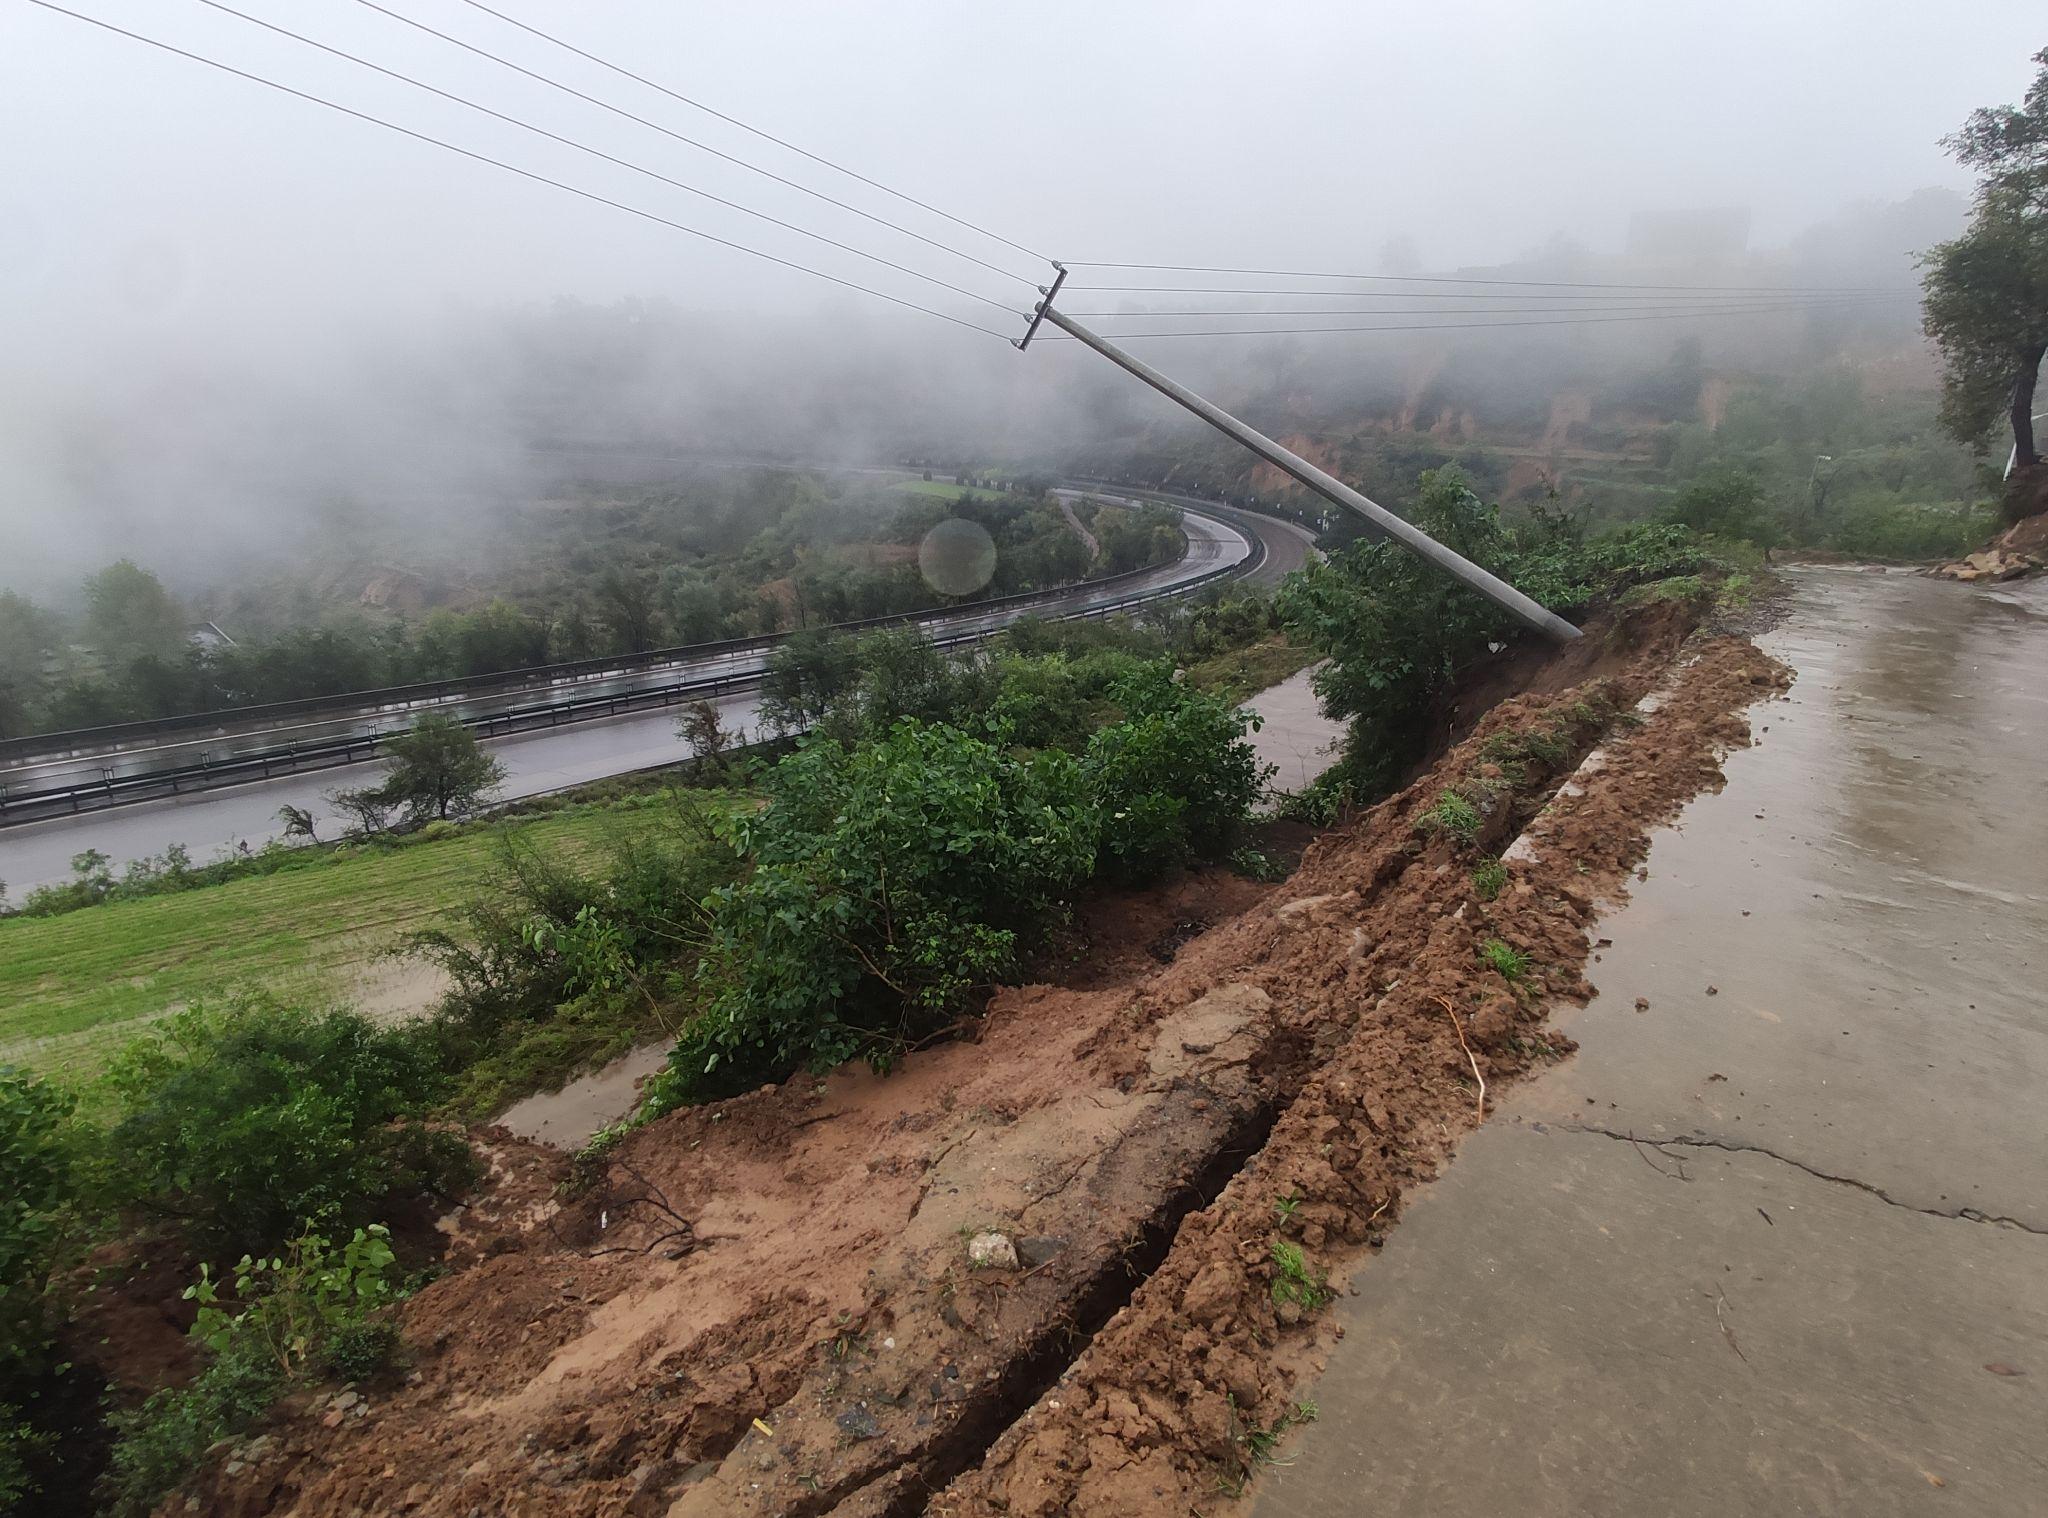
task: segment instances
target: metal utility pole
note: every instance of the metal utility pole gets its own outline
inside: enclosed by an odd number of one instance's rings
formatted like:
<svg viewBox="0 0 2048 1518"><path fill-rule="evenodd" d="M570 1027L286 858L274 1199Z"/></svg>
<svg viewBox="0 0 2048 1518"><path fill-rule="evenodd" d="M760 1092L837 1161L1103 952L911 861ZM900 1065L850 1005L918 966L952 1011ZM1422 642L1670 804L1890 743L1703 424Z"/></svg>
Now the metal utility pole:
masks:
<svg viewBox="0 0 2048 1518"><path fill-rule="evenodd" d="M1059 274L1040 302L1024 337L1014 343L1022 351L1043 323L1049 322L1188 410L1247 449L1333 503L1365 518L1404 546L1491 601L1528 626L1562 643L1581 637L1580 630L1502 580L1443 545L1418 528L1055 309L1053 303L1068 274L1065 267L1055 264Z"/></svg>

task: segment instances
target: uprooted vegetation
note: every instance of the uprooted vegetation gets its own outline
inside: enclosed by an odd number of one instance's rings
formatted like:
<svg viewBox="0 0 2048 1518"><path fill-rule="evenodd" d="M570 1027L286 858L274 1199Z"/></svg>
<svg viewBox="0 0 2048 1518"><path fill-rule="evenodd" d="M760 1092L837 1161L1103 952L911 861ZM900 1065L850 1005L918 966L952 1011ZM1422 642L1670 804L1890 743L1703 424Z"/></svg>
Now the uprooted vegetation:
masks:
<svg viewBox="0 0 2048 1518"><path fill-rule="evenodd" d="M1626 625L1605 648L1566 655L1583 677L1557 691L1506 701L1410 786L1317 843L1280 890L1218 873L1183 875L1146 897L1100 899L1080 924L1099 943L1143 942L1172 921L1214 920L1163 964L1138 952L1110 977L997 991L972 1037L905 1054L886 1078L854 1064L679 1111L608 1140L553 1218L487 1239L480 1264L431 1285L398 1311L418 1382L377 1391L339 1418L316 1400L210 1466L193 1492L206 1510L456 1512L531 1498L570 1513L1117 1513L1189 1510L1253 1476L1287 1428L1314 1414L1291 1383L1323 1331L1325 1299L1480 1112L1481 1092L1570 1047L1544 1024L1548 999L1586 993L1578 971L1597 897L1619 891L1651 825L1714 776L1718 749L1743 738L1742 707L1773 688L1776 671L1746 643L1710 640L1677 676L1678 694L1640 726L1616 720L1663 675L1682 628L1659 620L1632 646ZM1600 740L1615 759L1568 792L1558 782ZM1425 824L1448 793L1479 819L1455 830ZM1012 1249L978 1256L969 1245L993 1232ZM1490 862L1507 877L1490 893L1474 877ZM1499 857L1524 825L1533 845Z"/></svg>

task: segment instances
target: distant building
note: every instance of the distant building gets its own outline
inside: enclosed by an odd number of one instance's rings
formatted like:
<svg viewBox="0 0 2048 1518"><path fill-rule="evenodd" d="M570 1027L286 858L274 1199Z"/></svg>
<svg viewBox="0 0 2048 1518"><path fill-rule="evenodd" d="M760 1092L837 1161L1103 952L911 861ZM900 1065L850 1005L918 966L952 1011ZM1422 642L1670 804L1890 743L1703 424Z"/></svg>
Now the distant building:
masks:
<svg viewBox="0 0 2048 1518"><path fill-rule="evenodd" d="M188 628L188 644L205 649L233 648L237 646L235 641L214 623L210 621L201 621Z"/></svg>

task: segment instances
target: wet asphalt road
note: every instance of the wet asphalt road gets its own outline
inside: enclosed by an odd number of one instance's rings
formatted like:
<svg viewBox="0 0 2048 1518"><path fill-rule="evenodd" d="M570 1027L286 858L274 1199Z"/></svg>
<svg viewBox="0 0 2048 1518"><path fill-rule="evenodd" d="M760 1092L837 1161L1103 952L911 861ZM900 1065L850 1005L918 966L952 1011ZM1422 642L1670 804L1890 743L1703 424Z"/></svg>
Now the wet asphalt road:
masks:
<svg viewBox="0 0 2048 1518"><path fill-rule="evenodd" d="M370 762L0 829L0 877L15 900L37 885L68 878L72 856L96 847L120 866L180 842L201 863L244 843L254 848L279 835L277 811L286 804L311 809L327 829L339 826L325 796L334 789L372 784L384 766ZM486 744L508 771L501 795L513 800L685 758L675 734L675 711L661 709L491 739ZM1082 587L1064 605L1076 609L1163 585L1241 558L1247 550L1241 532L1258 536L1267 553L1254 582L1299 565L1313 549L1302 530L1272 519L1203 505L1198 508L1229 525L1189 516L1190 554L1186 560L1113 590ZM715 701L727 731L754 731L756 698L749 692ZM974 623L999 621L992 616L971 618Z"/></svg>

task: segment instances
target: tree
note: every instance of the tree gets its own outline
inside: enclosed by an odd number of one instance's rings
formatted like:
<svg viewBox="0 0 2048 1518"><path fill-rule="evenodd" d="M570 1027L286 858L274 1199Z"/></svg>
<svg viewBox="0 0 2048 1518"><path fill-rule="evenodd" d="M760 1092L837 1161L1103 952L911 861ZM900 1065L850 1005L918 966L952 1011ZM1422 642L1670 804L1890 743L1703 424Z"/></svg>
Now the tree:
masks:
<svg viewBox="0 0 2048 1518"><path fill-rule="evenodd" d="M2048 48L2034 58L2041 69L2022 106L1979 109L1945 145L1959 161L1981 173L1974 214L1963 236L1937 245L1924 257L1924 329L1941 350L1945 366L1942 423L1958 439L1980 447L2003 409L2013 435L2016 481L2030 481L2041 462L2031 421L2039 369L2048 348ZM2021 483L2013 497L2021 514L2048 509L2048 493Z"/></svg>
<svg viewBox="0 0 2048 1518"><path fill-rule="evenodd" d="M27 734L49 689L48 662L58 642L53 619L30 600L12 591L0 591L0 739Z"/></svg>
<svg viewBox="0 0 2048 1518"><path fill-rule="evenodd" d="M1754 475L1740 469L1721 468L1702 475L1678 492L1663 514L1664 520L1725 538L1743 539L1765 548L1774 547L1781 537L1779 525L1767 506L1763 487Z"/></svg>
<svg viewBox="0 0 2048 1518"><path fill-rule="evenodd" d="M696 772L705 778L722 778L727 768L732 736L723 729L717 707L710 700L696 700L685 705L678 719L676 729L678 738L690 748Z"/></svg>
<svg viewBox="0 0 2048 1518"><path fill-rule="evenodd" d="M763 679L760 712L762 725L783 733L801 732L823 715L835 700L858 684L862 669L856 639L824 630L806 630L792 634L771 653Z"/></svg>
<svg viewBox="0 0 2048 1518"><path fill-rule="evenodd" d="M367 833L378 831L390 813L399 811L411 825L463 815L477 810L506 776L502 764L481 749L471 731L446 714L431 713L420 717L409 732L385 739L384 746L392 764L384 780L376 786L333 792L329 803L355 818L359 831Z"/></svg>
<svg viewBox="0 0 2048 1518"><path fill-rule="evenodd" d="M502 764L482 750L474 735L454 718L439 713L421 716L409 732L386 740L385 747L392 766L379 790L388 805L404 812L408 821L416 823L464 814L478 809L506 776Z"/></svg>
<svg viewBox="0 0 2048 1518"><path fill-rule="evenodd" d="M309 843L317 843L316 820L310 809L287 804L279 809L276 815L286 838L303 838Z"/></svg>
<svg viewBox="0 0 2048 1518"><path fill-rule="evenodd" d="M185 616L155 575L124 558L85 580L87 626L102 656L124 660L144 654L160 654L183 646L186 641Z"/></svg>
<svg viewBox="0 0 2048 1518"><path fill-rule="evenodd" d="M599 618L612 633L618 652L637 653L646 651L654 647L657 627L656 582L651 574L617 568L606 571L596 587Z"/></svg>
<svg viewBox="0 0 2048 1518"><path fill-rule="evenodd" d="M1971 113L1962 128L1942 143L1959 161L1985 175L1986 187L2017 194L2037 212L2048 213L2048 49L2043 49L2032 57L2039 70L2020 107L2006 106L1981 108Z"/></svg>

